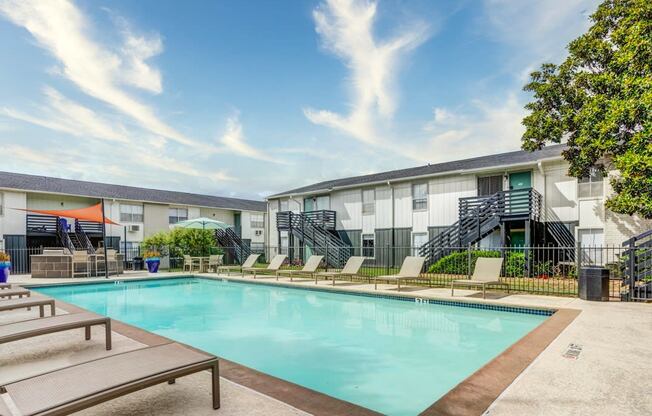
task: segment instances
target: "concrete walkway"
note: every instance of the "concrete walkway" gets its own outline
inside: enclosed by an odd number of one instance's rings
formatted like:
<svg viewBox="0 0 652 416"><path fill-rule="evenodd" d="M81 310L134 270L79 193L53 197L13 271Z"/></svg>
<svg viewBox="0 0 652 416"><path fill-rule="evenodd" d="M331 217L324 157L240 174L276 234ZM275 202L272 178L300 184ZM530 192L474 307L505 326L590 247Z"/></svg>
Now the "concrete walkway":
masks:
<svg viewBox="0 0 652 416"><path fill-rule="evenodd" d="M513 305L579 309L581 313L516 380L503 393L487 411L487 415L652 415L652 396L649 383L652 371L652 304L609 302L586 302L579 299L545 296L492 294L491 299L478 299L476 291L456 289L455 299ZM90 414L118 414L127 410L129 414L147 414L148 405L156 405L161 414L204 415L209 408L207 395L195 396L209 385L209 377L201 375L187 377L187 382L173 386L174 393L167 385L150 389L93 409ZM223 383L224 407L216 414L261 414L274 415L303 413L270 398L226 381ZM30 348L43 348L43 343L9 353L8 346L0 346L0 364L3 376L16 364L6 358L19 353L28 358L40 357L45 366L44 354L35 352ZM450 290L443 288L407 288L403 294L425 298L450 299ZM373 291L373 285L337 282L336 290ZM54 349L76 351L83 340L60 339L49 341L64 343ZM55 283L50 279L35 279L12 277L14 283ZM379 293L397 294L394 285L379 284ZM291 282L293 285L315 287L314 281ZM93 337L101 354L102 335ZM143 278L143 273L136 275L122 275L120 279ZM319 281L318 287L333 288L329 281ZM121 340L116 336L118 348L132 339ZM162 274L157 277L184 275L188 273ZM276 279L260 279L274 285ZM290 284L289 279L282 278L279 283ZM215 279L216 274L205 274ZM230 276L234 281L242 278ZM31 363L41 369L41 365Z"/></svg>

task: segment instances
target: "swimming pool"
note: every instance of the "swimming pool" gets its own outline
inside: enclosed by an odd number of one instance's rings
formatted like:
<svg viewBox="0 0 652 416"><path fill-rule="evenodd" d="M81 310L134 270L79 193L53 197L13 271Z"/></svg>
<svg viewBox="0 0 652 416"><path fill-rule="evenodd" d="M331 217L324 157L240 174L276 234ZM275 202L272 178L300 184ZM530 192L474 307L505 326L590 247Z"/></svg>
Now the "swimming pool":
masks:
<svg viewBox="0 0 652 416"><path fill-rule="evenodd" d="M450 304L417 303L388 297L363 296L269 285L188 277L183 278L41 287L33 289L42 293L196 347L263 372L388 415L414 415L424 410L444 394L546 319L546 313L538 314L457 306Z"/></svg>

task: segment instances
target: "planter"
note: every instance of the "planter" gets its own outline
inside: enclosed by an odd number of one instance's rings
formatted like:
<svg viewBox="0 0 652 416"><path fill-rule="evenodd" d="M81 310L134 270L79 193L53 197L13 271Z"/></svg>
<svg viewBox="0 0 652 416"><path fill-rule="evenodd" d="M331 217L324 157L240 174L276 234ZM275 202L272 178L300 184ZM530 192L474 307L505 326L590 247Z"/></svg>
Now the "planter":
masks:
<svg viewBox="0 0 652 416"><path fill-rule="evenodd" d="M7 261L5 262L0 262L0 283L6 283L8 280L10 272L11 264L11 262Z"/></svg>
<svg viewBox="0 0 652 416"><path fill-rule="evenodd" d="M160 258L149 258L145 260L149 274L150 273L157 273L160 263Z"/></svg>

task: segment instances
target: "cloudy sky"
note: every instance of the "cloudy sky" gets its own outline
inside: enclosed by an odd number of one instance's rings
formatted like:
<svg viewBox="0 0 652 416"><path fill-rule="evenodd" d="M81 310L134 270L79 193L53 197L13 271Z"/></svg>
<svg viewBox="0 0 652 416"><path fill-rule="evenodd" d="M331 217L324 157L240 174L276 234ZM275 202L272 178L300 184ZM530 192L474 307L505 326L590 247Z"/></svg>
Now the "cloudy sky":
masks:
<svg viewBox="0 0 652 416"><path fill-rule="evenodd" d="M0 142L4 158L0 170L259 199L271 193L323 180L518 149L527 94L521 91L528 73L543 62L563 59L567 43L588 28L588 17L599 3L595 0L429 0L218 1L0 0Z"/></svg>

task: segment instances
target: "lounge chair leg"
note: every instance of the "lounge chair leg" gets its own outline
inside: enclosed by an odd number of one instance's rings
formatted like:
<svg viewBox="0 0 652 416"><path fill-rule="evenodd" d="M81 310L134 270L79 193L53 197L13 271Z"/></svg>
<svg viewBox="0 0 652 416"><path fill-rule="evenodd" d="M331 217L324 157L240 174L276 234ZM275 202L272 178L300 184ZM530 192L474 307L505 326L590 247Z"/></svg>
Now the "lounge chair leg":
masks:
<svg viewBox="0 0 652 416"><path fill-rule="evenodd" d="M400 280L397 280L397 291L400 292Z"/></svg>
<svg viewBox="0 0 652 416"><path fill-rule="evenodd" d="M56 312L55 314L55 305L54 300L50 305L51 316L55 316Z"/></svg>
<svg viewBox="0 0 652 416"><path fill-rule="evenodd" d="M486 299L486 286L484 285L482 286L483 290L483 299Z"/></svg>
<svg viewBox="0 0 652 416"><path fill-rule="evenodd" d="M220 409L220 399L219 376L219 364L216 362L212 369L212 385L213 407L215 409Z"/></svg>
<svg viewBox="0 0 652 416"><path fill-rule="evenodd" d="M111 350L112 348L112 341L111 322L108 318L105 324L105 336L106 350Z"/></svg>
<svg viewBox="0 0 652 416"><path fill-rule="evenodd" d="M170 381L169 379L167 383L170 385L172 385L176 383L176 379L171 379Z"/></svg>
<svg viewBox="0 0 652 416"><path fill-rule="evenodd" d="M455 283L451 282L451 297L454 297L454 284Z"/></svg>
<svg viewBox="0 0 652 416"><path fill-rule="evenodd" d="M39 305L39 315L41 318L44 317L44 305Z"/></svg>
<svg viewBox="0 0 652 416"><path fill-rule="evenodd" d="M90 326L86 326L85 329L85 340L90 340L91 338L91 330Z"/></svg>

